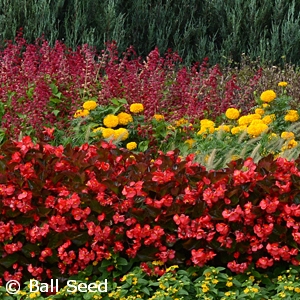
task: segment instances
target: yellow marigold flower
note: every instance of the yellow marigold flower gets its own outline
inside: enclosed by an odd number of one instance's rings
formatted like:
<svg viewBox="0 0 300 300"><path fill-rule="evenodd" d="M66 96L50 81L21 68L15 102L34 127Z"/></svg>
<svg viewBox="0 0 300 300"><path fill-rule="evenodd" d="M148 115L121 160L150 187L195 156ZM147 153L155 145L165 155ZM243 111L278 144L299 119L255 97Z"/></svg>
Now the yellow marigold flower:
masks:
<svg viewBox="0 0 300 300"><path fill-rule="evenodd" d="M238 110L234 108L228 108L225 113L225 115L228 119L232 119L233 120L238 119L240 114Z"/></svg>
<svg viewBox="0 0 300 300"><path fill-rule="evenodd" d="M117 115L119 124L122 125L127 125L132 122L133 122L133 119L131 115L127 113L123 112L122 112Z"/></svg>
<svg viewBox="0 0 300 300"><path fill-rule="evenodd" d="M130 112L135 113L139 113L144 111L144 107L143 104L139 103L134 103L130 105Z"/></svg>
<svg viewBox="0 0 300 300"><path fill-rule="evenodd" d="M262 118L263 123L267 125L268 125L274 121L276 117L275 118L275 114L270 114L272 115L267 115Z"/></svg>
<svg viewBox="0 0 300 300"><path fill-rule="evenodd" d="M261 94L260 99L264 102L269 103L273 101L276 97L276 93L272 90L267 90L265 91Z"/></svg>
<svg viewBox="0 0 300 300"><path fill-rule="evenodd" d="M235 135L241 132L246 130L247 128L247 126L245 125L240 125L242 126L237 126L232 128L231 131L232 134Z"/></svg>
<svg viewBox="0 0 300 300"><path fill-rule="evenodd" d="M191 148L195 142L195 140L193 139L189 139L187 140L183 143L188 144L189 148Z"/></svg>
<svg viewBox="0 0 300 300"><path fill-rule="evenodd" d="M263 124L254 124L250 125L247 129L247 133L252 136L255 137L259 136L259 135L268 130L268 126L266 124L262 123Z"/></svg>
<svg viewBox="0 0 300 300"><path fill-rule="evenodd" d="M296 147L298 144L298 142L293 139L291 139L288 143L288 149L290 149Z"/></svg>
<svg viewBox="0 0 300 300"><path fill-rule="evenodd" d="M287 114L284 119L285 119L285 121L295 122L299 120L299 116L298 111L294 110L289 110L288 109Z"/></svg>
<svg viewBox="0 0 300 300"><path fill-rule="evenodd" d="M271 106L269 104L265 103L263 103L262 106L264 108L269 108Z"/></svg>
<svg viewBox="0 0 300 300"><path fill-rule="evenodd" d="M83 110L77 110L74 115L74 118L83 117L84 117L88 115L89 115L89 110L85 109L81 109Z"/></svg>
<svg viewBox="0 0 300 300"><path fill-rule="evenodd" d="M261 119L261 115L257 114L248 114L250 115L243 116L238 119L238 123L240 126L245 125L249 125L252 121L253 120L257 119Z"/></svg>
<svg viewBox="0 0 300 300"><path fill-rule="evenodd" d="M129 133L127 129L125 128L118 128L120 129L114 130L114 138L116 139L120 139L122 141L126 140L129 136Z"/></svg>
<svg viewBox="0 0 300 300"><path fill-rule="evenodd" d="M154 117L155 120L158 121L164 120L164 116L160 114L155 114Z"/></svg>
<svg viewBox="0 0 300 300"><path fill-rule="evenodd" d="M133 150L137 148L137 143L135 142L131 142L126 144L126 148L129 150Z"/></svg>
<svg viewBox="0 0 300 300"><path fill-rule="evenodd" d="M258 114L263 115L264 114L264 110L262 108L259 108L255 109L255 114Z"/></svg>
<svg viewBox="0 0 300 300"><path fill-rule="evenodd" d="M208 119L204 119L200 121L201 128L202 127L214 127L215 125L216 124L212 121Z"/></svg>
<svg viewBox="0 0 300 300"><path fill-rule="evenodd" d="M214 133L215 130L214 127L201 127L199 131L198 130L197 135L207 134L208 133L212 133L210 134Z"/></svg>
<svg viewBox="0 0 300 300"><path fill-rule="evenodd" d="M97 105L96 101L92 100L88 100L90 101L86 101L83 105L83 108L87 110L92 110L96 108L97 106Z"/></svg>
<svg viewBox="0 0 300 300"><path fill-rule="evenodd" d="M94 134L95 133L100 131L101 133L102 131L104 128L105 127L98 127L94 129L93 130Z"/></svg>
<svg viewBox="0 0 300 300"><path fill-rule="evenodd" d="M221 125L218 127L214 129L217 131L221 130L226 132L230 132L230 126L226 125Z"/></svg>
<svg viewBox="0 0 300 300"><path fill-rule="evenodd" d="M295 137L294 133L292 132L285 132L285 131L281 133L281 138L284 139L288 140L290 139L294 139Z"/></svg>
<svg viewBox="0 0 300 300"><path fill-rule="evenodd" d="M114 131L116 131L110 128L105 128L102 130L102 134L103 138L114 138Z"/></svg>
<svg viewBox="0 0 300 300"><path fill-rule="evenodd" d="M279 81L278 86L283 87L285 87L289 84L286 82L280 82Z"/></svg>
<svg viewBox="0 0 300 300"><path fill-rule="evenodd" d="M117 116L110 114L108 115L103 119L103 123L106 127L110 128L114 128L114 127L118 126L119 122L119 118Z"/></svg>

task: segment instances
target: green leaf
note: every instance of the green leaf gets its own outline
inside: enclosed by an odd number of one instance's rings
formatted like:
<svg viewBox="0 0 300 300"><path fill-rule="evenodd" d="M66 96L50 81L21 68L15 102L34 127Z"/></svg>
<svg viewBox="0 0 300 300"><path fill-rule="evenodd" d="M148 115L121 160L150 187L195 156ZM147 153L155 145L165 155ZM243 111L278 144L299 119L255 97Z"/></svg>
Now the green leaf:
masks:
<svg viewBox="0 0 300 300"><path fill-rule="evenodd" d="M56 116L61 112L58 110L53 110L52 113Z"/></svg>
<svg viewBox="0 0 300 300"><path fill-rule="evenodd" d="M117 265L124 266L125 266L129 263L128 262L125 258L120 257L118 258L117 259Z"/></svg>
<svg viewBox="0 0 300 300"><path fill-rule="evenodd" d="M139 151L144 152L148 149L149 141L143 141L139 143L138 146Z"/></svg>
<svg viewBox="0 0 300 300"><path fill-rule="evenodd" d="M8 269L9 268L15 263L18 261L19 255L20 254L14 253L12 254L7 256L1 259L0 260L0 265L1 265Z"/></svg>
<svg viewBox="0 0 300 300"><path fill-rule="evenodd" d="M35 244L28 243L24 245L23 246L21 252L27 257L31 257L31 253L34 252L35 254L39 254L40 252L40 248Z"/></svg>
<svg viewBox="0 0 300 300"><path fill-rule="evenodd" d="M148 288L146 287L144 287L140 289L140 291L149 296L150 296L150 292Z"/></svg>

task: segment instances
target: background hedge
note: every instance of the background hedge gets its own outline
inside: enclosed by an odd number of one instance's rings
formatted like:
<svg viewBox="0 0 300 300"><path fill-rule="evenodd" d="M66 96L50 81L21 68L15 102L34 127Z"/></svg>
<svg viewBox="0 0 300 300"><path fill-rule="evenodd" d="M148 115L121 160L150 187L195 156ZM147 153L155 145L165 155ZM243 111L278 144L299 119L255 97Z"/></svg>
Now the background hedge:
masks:
<svg viewBox="0 0 300 300"><path fill-rule="evenodd" d="M116 40L121 53L129 46L133 45L139 55L144 57L157 45L162 54L169 48L177 51L183 57L186 64L201 60L208 55L212 63L227 63L233 60L238 62L242 53L254 58L260 57L261 61L279 65L285 61L299 65L300 57L300 1L272 0L140 0L75 0L71 1L63 0L21 0L17 1L5 0L0 0L0 21L1 43L6 39L13 39L21 26L24 30L24 36L30 43L43 34L53 45L56 39L63 40L69 46L73 48L81 44L86 43L96 46L99 50L104 48L104 43L109 40Z"/></svg>

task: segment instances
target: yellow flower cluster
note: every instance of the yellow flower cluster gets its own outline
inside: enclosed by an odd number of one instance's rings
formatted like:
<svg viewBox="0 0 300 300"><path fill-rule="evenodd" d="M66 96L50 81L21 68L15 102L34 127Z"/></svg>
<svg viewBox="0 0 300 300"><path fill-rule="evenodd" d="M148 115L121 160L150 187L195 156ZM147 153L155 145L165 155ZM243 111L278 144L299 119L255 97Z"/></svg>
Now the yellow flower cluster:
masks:
<svg viewBox="0 0 300 300"><path fill-rule="evenodd" d="M230 132L230 126L226 125L221 125L217 127L216 126L215 131L219 131Z"/></svg>
<svg viewBox="0 0 300 300"><path fill-rule="evenodd" d="M97 105L96 101L92 100L90 100L86 101L83 105L83 108L87 110L94 110L97 106Z"/></svg>
<svg viewBox="0 0 300 300"><path fill-rule="evenodd" d="M287 140L294 139L295 137L295 136L293 132L285 132L285 131L281 133L281 138Z"/></svg>
<svg viewBox="0 0 300 300"><path fill-rule="evenodd" d="M118 123L121 125L127 125L132 122L133 122L133 119L131 115L127 113L123 112L122 112L117 115L118 119Z"/></svg>
<svg viewBox="0 0 300 300"><path fill-rule="evenodd" d="M182 125L188 124L188 120L187 120L183 118L182 118L177 121L175 121L175 126L178 127Z"/></svg>
<svg viewBox="0 0 300 300"><path fill-rule="evenodd" d="M189 149L192 148L192 147L195 142L195 140L193 139L188 139L183 143L188 144Z"/></svg>
<svg viewBox="0 0 300 300"><path fill-rule="evenodd" d="M269 103L273 101L276 97L276 93L272 90L267 90L265 91L261 94L260 99L264 102Z"/></svg>
<svg viewBox="0 0 300 300"><path fill-rule="evenodd" d="M237 126L232 128L231 131L232 134L235 135L246 130L247 128L247 126L245 125L240 125L242 126Z"/></svg>
<svg viewBox="0 0 300 300"><path fill-rule="evenodd" d="M259 136L260 135L268 130L268 126L265 124L264 124L262 120L253 120L250 124L248 128L247 127L247 132L250 136L255 137Z"/></svg>
<svg viewBox="0 0 300 300"><path fill-rule="evenodd" d="M264 110L261 108L256 108L255 110L255 114L263 115L264 114Z"/></svg>
<svg viewBox="0 0 300 300"><path fill-rule="evenodd" d="M135 113L140 113L144 111L144 107L143 104L139 103L134 103L130 105L130 112Z"/></svg>
<svg viewBox="0 0 300 300"><path fill-rule="evenodd" d="M214 129L215 123L213 121L206 119L204 119L200 121L200 129L197 133L197 135L200 135L210 133L214 133L215 129L215 127Z"/></svg>
<svg viewBox="0 0 300 300"><path fill-rule="evenodd" d="M286 115L284 119L285 119L285 121L295 122L299 120L299 115L297 110L288 110Z"/></svg>
<svg viewBox="0 0 300 300"><path fill-rule="evenodd" d="M110 114L108 115L103 119L103 123L106 127L111 128L117 127L119 124L119 118L117 116Z"/></svg>
<svg viewBox="0 0 300 300"><path fill-rule="evenodd" d="M234 108L228 108L225 113L225 116L229 119L233 120L238 119L240 114L238 110Z"/></svg>
<svg viewBox="0 0 300 300"><path fill-rule="evenodd" d="M243 116L238 119L238 124L241 126L246 125L246 126L250 125L250 123L254 120L261 119L261 115L259 114L248 114L250 115Z"/></svg>

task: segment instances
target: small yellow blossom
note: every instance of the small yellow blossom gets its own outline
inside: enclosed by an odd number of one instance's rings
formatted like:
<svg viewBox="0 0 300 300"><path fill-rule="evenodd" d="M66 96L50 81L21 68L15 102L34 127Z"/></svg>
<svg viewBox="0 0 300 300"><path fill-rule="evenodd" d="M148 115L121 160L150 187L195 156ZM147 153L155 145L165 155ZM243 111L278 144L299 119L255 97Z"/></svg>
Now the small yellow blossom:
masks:
<svg viewBox="0 0 300 300"><path fill-rule="evenodd" d="M131 151L132 150L136 149L137 147L137 143L135 142L131 142L126 144L126 148Z"/></svg>
<svg viewBox="0 0 300 300"><path fill-rule="evenodd" d="M144 111L144 107L143 104L139 103L134 103L130 105L130 112L135 113L140 113Z"/></svg>
<svg viewBox="0 0 300 300"><path fill-rule="evenodd" d="M255 109L255 114L258 114L263 115L264 114L264 110L262 108L259 108Z"/></svg>
<svg viewBox="0 0 300 300"><path fill-rule="evenodd" d="M155 120L158 121L164 120L164 116L160 114L155 114L154 117Z"/></svg>
<svg viewBox="0 0 300 300"><path fill-rule="evenodd" d="M282 87L286 87L288 84L289 83L282 81L284 82L280 82L279 81L278 86Z"/></svg>
<svg viewBox="0 0 300 300"><path fill-rule="evenodd" d="M90 110L94 110L97 106L97 105L96 101L92 100L88 100L90 101L86 101L83 105L83 108L90 111Z"/></svg>
<svg viewBox="0 0 300 300"><path fill-rule="evenodd" d="M285 131L281 133L281 138L287 140L296 138L295 137L295 136L293 132L287 132Z"/></svg>
<svg viewBox="0 0 300 300"><path fill-rule="evenodd" d="M81 109L83 110L77 110L74 115L74 118L84 117L88 115L89 115L89 110L85 109Z"/></svg>

